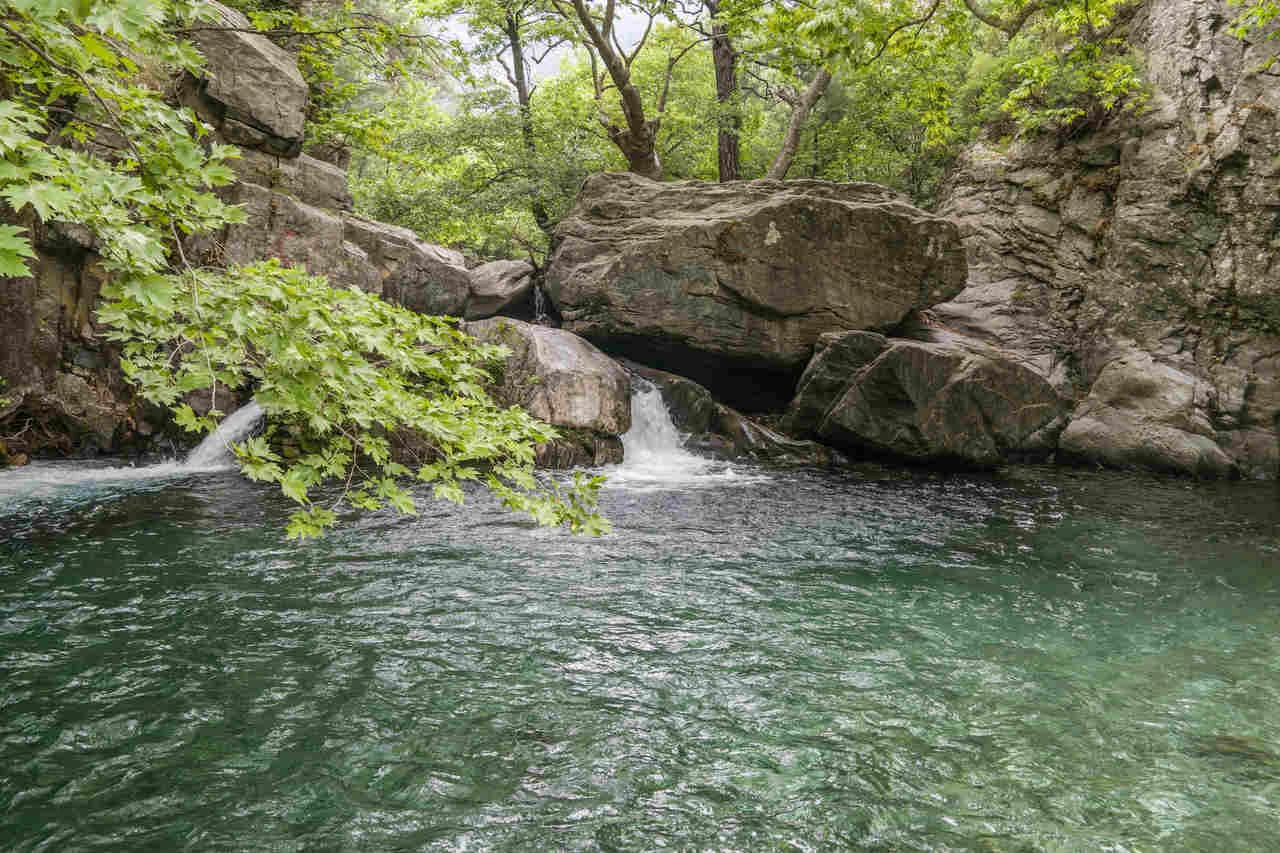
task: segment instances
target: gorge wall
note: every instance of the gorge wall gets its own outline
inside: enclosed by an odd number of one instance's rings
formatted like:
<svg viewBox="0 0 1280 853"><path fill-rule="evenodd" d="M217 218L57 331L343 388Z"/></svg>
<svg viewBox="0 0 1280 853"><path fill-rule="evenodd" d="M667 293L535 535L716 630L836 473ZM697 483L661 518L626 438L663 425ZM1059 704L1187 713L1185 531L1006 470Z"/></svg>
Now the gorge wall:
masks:
<svg viewBox="0 0 1280 853"><path fill-rule="evenodd" d="M1240 40L1227 31L1235 10L1216 0L1149 0L1131 27L1143 55L1152 95L1143 109L1072 140L1042 139L1000 147L985 143L969 149L950 178L939 212L959 224L969 259L969 285L957 298L932 309L946 327L997 346L1048 378L1073 409L1059 446L1062 455L1081 460L1203 474L1275 478L1280 471L1280 65L1264 67L1280 46L1275 40Z"/></svg>

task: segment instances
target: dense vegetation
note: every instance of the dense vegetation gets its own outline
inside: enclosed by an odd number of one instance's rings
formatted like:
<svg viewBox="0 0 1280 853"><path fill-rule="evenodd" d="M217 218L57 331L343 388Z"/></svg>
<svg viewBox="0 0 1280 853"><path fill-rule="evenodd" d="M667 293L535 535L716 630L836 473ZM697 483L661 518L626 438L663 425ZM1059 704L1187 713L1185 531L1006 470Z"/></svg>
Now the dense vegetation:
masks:
<svg viewBox="0 0 1280 853"><path fill-rule="evenodd" d="M232 0L259 30L297 55L312 90L309 145L346 155L359 210L478 256L545 256L549 231L589 172L624 167L657 179L814 178L887 182L928 206L951 157L982 132L999 141L1028 133L1072 134L1142 101L1141 69L1125 38L1137 0L417 0L408 4L383 0ZM183 255L180 237L241 219L212 190L231 181L230 148L213 142L197 116L165 99L166 82L175 69L198 73L202 58L185 36L215 19L202 0L5 0L0 25L0 193L9 208L0 230L0 275L27 274L36 223L79 222L91 229L112 279L101 314L123 349L125 370L148 398L173 407L180 423L194 430L212 430L219 411L198 418L181 400L199 387L254 388L274 431L238 449L247 475L276 483L301 505L289 532L309 536L335 521L334 505L414 507L398 479L409 474L436 483L436 495L458 500L460 480L482 479L506 502L544 522L598 531L593 480L565 492L540 490L532 475L532 445L554 434L525 414L496 407L482 391L486 371L504 352L470 341L448 320L420 317L270 262L228 271L197 269ZM427 438L413 470L392 458L388 437L407 428ZM1242 4L1237 30L1268 26L1278 14L1275 0ZM328 479L344 484L329 506L316 504L313 489ZM286 440L303 451L281 456Z"/></svg>

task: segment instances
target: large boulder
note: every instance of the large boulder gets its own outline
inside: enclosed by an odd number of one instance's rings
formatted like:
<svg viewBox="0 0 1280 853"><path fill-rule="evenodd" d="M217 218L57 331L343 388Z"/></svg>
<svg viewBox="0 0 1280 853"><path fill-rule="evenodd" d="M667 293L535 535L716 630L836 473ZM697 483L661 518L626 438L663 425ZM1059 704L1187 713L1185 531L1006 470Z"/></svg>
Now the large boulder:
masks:
<svg viewBox="0 0 1280 853"><path fill-rule="evenodd" d="M563 439L538 448L539 463L547 467L567 467L621 462L622 454L620 438L631 426L631 383L626 371L590 343L566 331L506 318L493 318L464 324L465 332L483 341L502 344L512 351L491 391L495 399L506 405L518 405L545 422L560 429Z"/></svg>
<svg viewBox="0 0 1280 853"><path fill-rule="evenodd" d="M708 183L699 182L657 183L625 172L591 176L584 184L574 209L556 226L546 288L567 329L584 336L610 352L687 376L707 386L724 402L751 412L781 407L787 401L819 335L841 329L891 329L913 310L951 298L964 287L966 271L963 249L952 223L914 208L891 190L871 184L833 184L815 181Z"/></svg>
<svg viewBox="0 0 1280 853"><path fill-rule="evenodd" d="M1149 354L1132 348L1108 363L1098 375L1087 398L1078 406L1061 440L1061 449L1067 457L1125 467L1140 467L1208 477L1226 476L1234 473L1234 462L1215 441L1216 431L1204 412L1210 405L1206 398L1214 393L1213 387L1176 368L1155 362Z"/></svg>
<svg viewBox="0 0 1280 853"><path fill-rule="evenodd" d="M252 32L252 25L242 13L211 2L216 18L210 25L193 31L192 38L207 61L199 77L187 80L180 97L203 118L213 124L224 138L231 143L287 156L297 156L302 147L309 90L292 55L263 36Z"/></svg>
<svg viewBox="0 0 1280 853"><path fill-rule="evenodd" d="M990 467L1007 461L1046 457L1052 452L1067 407L1046 381L1034 371L977 342L939 332L927 340L892 339L875 333L854 331L827 335L801 380L800 389L782 425L799 434L811 434L839 448L922 461L933 461Z"/></svg>

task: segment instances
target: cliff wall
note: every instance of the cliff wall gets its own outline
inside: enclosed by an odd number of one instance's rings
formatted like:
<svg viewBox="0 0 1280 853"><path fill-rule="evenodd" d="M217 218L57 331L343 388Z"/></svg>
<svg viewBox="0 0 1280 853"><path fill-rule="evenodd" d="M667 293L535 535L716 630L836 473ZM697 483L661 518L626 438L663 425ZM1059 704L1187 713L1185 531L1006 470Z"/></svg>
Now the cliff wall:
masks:
<svg viewBox="0 0 1280 853"><path fill-rule="evenodd" d="M1217 0L1149 0L1132 27L1153 91L1144 109L1073 140L1043 139L1001 147L987 142L970 149L948 181L940 211L958 223L969 259L969 286L955 299L932 310L951 329L996 344L1045 376L1074 406L1059 451L1077 460L1206 474L1275 478L1280 472L1280 66L1265 67L1280 45L1260 37L1241 41L1227 31L1234 10Z"/></svg>

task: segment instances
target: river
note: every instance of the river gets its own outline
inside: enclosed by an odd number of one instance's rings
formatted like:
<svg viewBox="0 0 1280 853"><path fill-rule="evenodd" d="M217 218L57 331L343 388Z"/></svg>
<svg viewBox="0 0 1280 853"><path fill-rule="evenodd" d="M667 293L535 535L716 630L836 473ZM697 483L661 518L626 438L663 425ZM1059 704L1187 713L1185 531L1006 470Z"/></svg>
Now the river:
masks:
<svg viewBox="0 0 1280 853"><path fill-rule="evenodd" d="M425 501L421 516L354 515L321 541L300 545L283 539L288 501L229 472L170 467L138 472L43 463L0 475L0 845L6 851L812 850L935 851L1274 851L1280 833L1280 494L1274 484L1204 484L1146 476L1037 467L964 475L865 464L837 471L772 469L699 460L652 433L665 427L653 411L601 498L616 532L594 540L534 527L477 493L461 508Z"/></svg>

